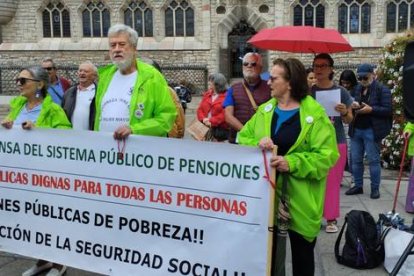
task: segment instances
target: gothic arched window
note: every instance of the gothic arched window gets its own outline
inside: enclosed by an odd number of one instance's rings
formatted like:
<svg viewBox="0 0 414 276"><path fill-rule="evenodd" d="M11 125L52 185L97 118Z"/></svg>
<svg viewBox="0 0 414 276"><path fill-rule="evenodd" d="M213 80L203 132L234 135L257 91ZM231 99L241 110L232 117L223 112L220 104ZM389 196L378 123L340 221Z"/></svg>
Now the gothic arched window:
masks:
<svg viewBox="0 0 414 276"><path fill-rule="evenodd" d="M165 10L165 32L166 36L194 36L194 10L190 6L188 2L184 0L182 1L176 0L172 0Z"/></svg>
<svg viewBox="0 0 414 276"><path fill-rule="evenodd" d="M153 37L153 14L152 9L148 6L146 2L144 1L131 0L130 3L124 11L124 23L137 31L140 37Z"/></svg>
<svg viewBox="0 0 414 276"><path fill-rule="evenodd" d="M43 31L43 37L71 37L70 26L70 18L68 9L61 3L59 2L54 4L50 3L45 7L42 13Z"/></svg>
<svg viewBox="0 0 414 276"><path fill-rule="evenodd" d="M102 1L90 1L86 6L82 12L83 34L84 37L106 37L110 26L110 15L109 10L106 6Z"/></svg>
<svg viewBox="0 0 414 276"><path fill-rule="evenodd" d="M413 0L408 0L402 1L394 0L387 3L387 7L386 32L401 32L413 27L414 27L414 5Z"/></svg>
<svg viewBox="0 0 414 276"><path fill-rule="evenodd" d="M338 28L339 32L344 33L370 33L371 13L371 5L365 0L345 0L338 6Z"/></svg>
<svg viewBox="0 0 414 276"><path fill-rule="evenodd" d="M325 7L317 0L300 0L293 8L293 25L296 26L301 26L301 25L321 27L323 28L325 25Z"/></svg>

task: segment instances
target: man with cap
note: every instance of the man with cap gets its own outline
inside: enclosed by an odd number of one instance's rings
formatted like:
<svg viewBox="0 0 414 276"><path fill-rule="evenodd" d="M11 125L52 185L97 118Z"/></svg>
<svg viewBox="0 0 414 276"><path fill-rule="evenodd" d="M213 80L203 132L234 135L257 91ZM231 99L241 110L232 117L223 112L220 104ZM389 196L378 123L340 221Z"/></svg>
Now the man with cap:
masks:
<svg viewBox="0 0 414 276"><path fill-rule="evenodd" d="M392 109L391 94L390 90L375 79L374 70L372 64L360 64L357 69L357 75L360 82L355 91L355 101L352 105L355 114L354 119L349 128L349 135L351 138L351 147L352 173L354 178L355 186L349 189L345 194L348 195L363 194L363 179L364 165L363 160L366 153L369 164L371 187L371 192L370 197L377 200L380 196L379 188L381 176L380 157L380 146L381 140L389 134L392 126Z"/></svg>

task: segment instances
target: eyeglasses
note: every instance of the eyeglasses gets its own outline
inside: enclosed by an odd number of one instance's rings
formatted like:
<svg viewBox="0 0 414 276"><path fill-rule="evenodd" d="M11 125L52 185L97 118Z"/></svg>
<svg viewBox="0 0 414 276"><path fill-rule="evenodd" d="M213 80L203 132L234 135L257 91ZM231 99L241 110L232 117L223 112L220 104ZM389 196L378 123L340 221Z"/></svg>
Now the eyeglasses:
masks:
<svg viewBox="0 0 414 276"><path fill-rule="evenodd" d="M40 80L28 78L26 78L20 77L22 78L17 78L16 80L16 84L19 85L25 85L28 80L38 82L40 82Z"/></svg>
<svg viewBox="0 0 414 276"><path fill-rule="evenodd" d="M48 71L50 71L56 68L54 67L44 67L42 68Z"/></svg>
<svg viewBox="0 0 414 276"><path fill-rule="evenodd" d="M363 81L361 80L367 81L369 77L367 76L359 76L358 79L359 81Z"/></svg>
<svg viewBox="0 0 414 276"><path fill-rule="evenodd" d="M313 66L314 70L315 68L322 69L329 67L331 66L328 64L314 64Z"/></svg>
<svg viewBox="0 0 414 276"><path fill-rule="evenodd" d="M251 63L247 62L243 62L243 66L247 66L246 67L250 65L250 66L254 67L258 64L255 62L249 62Z"/></svg>

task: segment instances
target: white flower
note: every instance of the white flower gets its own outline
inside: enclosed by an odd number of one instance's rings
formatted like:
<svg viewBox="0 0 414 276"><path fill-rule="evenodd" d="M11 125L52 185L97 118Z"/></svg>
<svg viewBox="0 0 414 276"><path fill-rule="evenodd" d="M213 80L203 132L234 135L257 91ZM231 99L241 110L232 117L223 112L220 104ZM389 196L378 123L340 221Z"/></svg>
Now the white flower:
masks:
<svg viewBox="0 0 414 276"><path fill-rule="evenodd" d="M312 124L314 120L315 119L311 116L307 116L305 119L308 124Z"/></svg>

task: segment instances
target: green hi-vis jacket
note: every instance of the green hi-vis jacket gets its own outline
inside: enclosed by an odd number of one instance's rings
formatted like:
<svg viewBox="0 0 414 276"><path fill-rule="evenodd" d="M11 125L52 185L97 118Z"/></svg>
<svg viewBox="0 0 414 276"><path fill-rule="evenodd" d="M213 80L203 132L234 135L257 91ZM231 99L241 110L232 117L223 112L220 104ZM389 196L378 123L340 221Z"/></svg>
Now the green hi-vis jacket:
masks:
<svg viewBox="0 0 414 276"><path fill-rule="evenodd" d="M408 151L408 155L410 156L414 156L414 123L412 123L408 122L405 127L404 130L405 131L409 131L411 134L409 140Z"/></svg>
<svg viewBox="0 0 414 276"><path fill-rule="evenodd" d="M131 98L129 114L130 114L130 127L133 134L153 136L166 136L171 129L177 115L175 106L168 89L168 86L163 76L152 66L137 60L137 77ZM94 129L99 131L102 110L101 108L102 100L115 73L119 69L114 65L109 65L99 69L99 82L96 94L96 111Z"/></svg>
<svg viewBox="0 0 414 276"><path fill-rule="evenodd" d="M35 126L41 128L60 128L64 129L71 128L71 124L66 115L64 111L58 104L54 103L51 97L48 94L43 101L41 110L39 116L36 121ZM21 96L17 96L11 100L10 105L10 113L6 117L6 119L14 121L20 113L23 108L27 102L27 98Z"/></svg>
<svg viewBox="0 0 414 276"><path fill-rule="evenodd" d="M339 156L334 128L325 111L311 96L308 96L301 101L299 110L300 116L301 131L297 140L284 157L288 162L290 171L287 173L288 181L287 192L289 199L289 209L291 217L291 224L290 229L304 236L308 241L312 241L319 233L322 219L325 195L327 174L329 170L336 162ZM239 133L238 140L240 144L256 146L263 137L271 137L271 123L274 112L277 105L277 100L273 98L259 107L256 113L246 124ZM282 177L278 177L275 210L275 214L278 207L279 199L281 195Z"/></svg>

